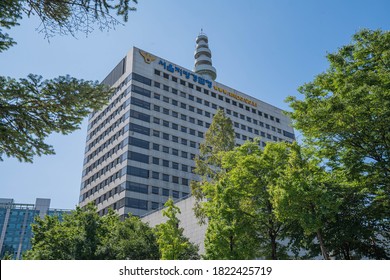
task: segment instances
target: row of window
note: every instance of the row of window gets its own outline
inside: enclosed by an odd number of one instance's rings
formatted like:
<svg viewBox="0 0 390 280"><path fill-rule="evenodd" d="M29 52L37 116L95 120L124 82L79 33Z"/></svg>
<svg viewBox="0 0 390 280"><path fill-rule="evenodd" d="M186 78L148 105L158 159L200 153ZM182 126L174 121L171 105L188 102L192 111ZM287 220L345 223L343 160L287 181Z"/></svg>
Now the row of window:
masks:
<svg viewBox="0 0 390 280"><path fill-rule="evenodd" d="M136 73L130 73L124 81L115 89L113 93L110 97L110 99L118 93L129 81L133 79L146 85L151 86L151 80ZM92 121L89 125L88 130L90 129L101 119L119 102L129 93L129 88L127 88L124 92L113 101L111 101L109 105L101 112L97 118ZM91 118L93 118L97 111L95 111L91 114Z"/></svg>
<svg viewBox="0 0 390 280"><path fill-rule="evenodd" d="M113 135L105 142L96 149L96 154L102 151L122 135L124 134L125 130L127 127L123 127ZM98 139L98 138L93 141L87 146L86 152L90 151L96 144L100 142L101 139Z"/></svg>
<svg viewBox="0 0 390 280"><path fill-rule="evenodd" d="M203 92L204 94L212 96L213 98L217 98L222 101L224 100L225 102L246 110L270 120L275 122L280 123L280 119L278 118L250 107L241 103L219 94L214 93L216 92L211 92L207 89L203 87ZM170 75L168 73L162 72L164 78L169 79ZM155 69L155 74L159 76L161 76L161 71ZM192 95L188 95L188 98L193 101L195 100L194 96ZM185 81L180 79L180 84L186 86L186 82ZM173 76L171 76L171 80L175 82L177 82L177 78ZM160 83L156 82L154 82L154 86L160 88ZM167 91L169 91L169 87L165 85L163 85L163 89ZM196 90L200 92L202 92L202 88L198 86L196 86ZM192 83L188 83L188 87L192 89L194 88ZM202 99L200 98L196 98L198 103L202 104ZM176 89L172 88L175 92L171 92L175 94L176 94ZM203 103L207 106L208 106L207 103ZM205 100L204 100L204 102L209 102Z"/></svg>
<svg viewBox="0 0 390 280"><path fill-rule="evenodd" d="M126 174L142 178L149 178L150 172L149 170L133 166L128 165L108 178L87 191L82 195L82 201L112 182ZM189 186L189 179L163 173L152 171L151 174L151 178L160 180L161 179L166 182L171 182L175 184L180 184L184 186ZM126 181L125 189L142 193L148 193L147 185L134 183L130 184ZM100 177L100 171L82 183L84 188L93 181ZM114 193L108 192L102 195L103 200L117 193L119 190L115 189ZM128 157L135 156L146 156L139 153L128 152ZM155 194L155 189L151 192ZM98 176L95 179L95 175Z"/></svg>
<svg viewBox="0 0 390 280"><path fill-rule="evenodd" d="M122 93L114 100L102 111L100 113L93 121L89 123L88 130L92 129L92 127L98 123L106 114L120 102L121 102L123 98L127 96L129 92L127 88L123 93ZM119 89L117 88L114 93L114 95L121 89ZM97 111L96 111L91 115L91 119L95 113L96 114Z"/></svg>
<svg viewBox="0 0 390 280"><path fill-rule="evenodd" d="M101 131L104 127L107 124L118 115L124 109L125 109L128 104L124 103L123 103L115 110L101 123L92 131L91 132L92 127L98 122L94 122L98 119L95 119L91 124L88 130L87 142L93 135L94 135L99 131Z"/></svg>
<svg viewBox="0 0 390 280"><path fill-rule="evenodd" d="M249 116L245 116L244 114L240 114L234 111L220 107L220 109L224 110L227 114L254 124L267 129L271 129L276 132L276 131L281 134L282 130L258 120ZM187 107L189 111L195 112L195 107L184 103L180 102L173 98L171 99L165 96L161 96L160 94L154 93L154 98L159 99L159 101L162 97L163 102L170 103L170 101L172 105L179 106L183 109L187 109ZM203 126L203 121L198 119L196 123L194 118L189 116L189 121L194 124L197 123L198 125ZM252 129L253 130L257 131L256 135L259 135L259 131L248 126L248 131L253 133ZM203 110L198 108L197 107L196 112L201 115L203 114ZM195 102L202 104L203 100L197 97ZM154 105L154 110L160 112L160 106ZM187 121L187 116L181 113L181 119ZM211 118L211 113L204 110L205 114L204 115ZM193 95L188 95L189 99L193 101L196 99ZM172 110L172 116L178 117L178 113ZM168 116L169 114L169 110L163 107L163 114L164 110ZM204 105L210 106L210 103L206 100L204 100ZM217 109L217 105L212 102L212 108ZM181 96L185 97L187 93L181 92ZM270 116L271 121L276 119L272 116ZM208 128L210 124L206 122L206 128ZM268 114L263 113L265 117L268 118ZM280 121L277 117L276 120L279 124ZM244 124L240 126L246 127ZM176 90L173 87L172 90Z"/></svg>

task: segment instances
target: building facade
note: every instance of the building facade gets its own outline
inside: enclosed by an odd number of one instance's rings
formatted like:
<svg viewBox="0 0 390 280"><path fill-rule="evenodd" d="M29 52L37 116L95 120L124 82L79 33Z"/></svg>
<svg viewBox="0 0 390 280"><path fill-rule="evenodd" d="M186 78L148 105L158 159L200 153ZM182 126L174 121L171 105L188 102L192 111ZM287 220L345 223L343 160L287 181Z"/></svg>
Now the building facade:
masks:
<svg viewBox="0 0 390 280"><path fill-rule="evenodd" d="M31 244L32 232L31 225L34 221L35 217L38 216L43 219L47 215L57 215L62 216L63 213L70 212L69 210L50 209L50 199L37 198L35 204L29 204L15 203L13 199L0 198L0 246L1 250L0 254L0 258L2 258L6 255L10 255L15 259L21 259L24 251L31 249Z"/></svg>
<svg viewBox="0 0 390 280"><path fill-rule="evenodd" d="M116 209L122 217L130 213L139 216L159 208L171 197L176 200L190 195L190 181L198 179L194 173L194 158L198 153L199 147L217 109L222 109L233 122L237 145L241 144L256 137L261 137L260 145L264 146L269 141L284 141L293 142L294 132L290 125L290 120L280 109L216 81L216 71L212 64L207 35L201 34L196 39L195 62L194 72L170 61L134 47L129 52L109 74L102 83L115 87L115 91L106 107L90 114L87 136L79 203L81 207L91 202L97 205L100 216L106 214L109 208Z"/></svg>

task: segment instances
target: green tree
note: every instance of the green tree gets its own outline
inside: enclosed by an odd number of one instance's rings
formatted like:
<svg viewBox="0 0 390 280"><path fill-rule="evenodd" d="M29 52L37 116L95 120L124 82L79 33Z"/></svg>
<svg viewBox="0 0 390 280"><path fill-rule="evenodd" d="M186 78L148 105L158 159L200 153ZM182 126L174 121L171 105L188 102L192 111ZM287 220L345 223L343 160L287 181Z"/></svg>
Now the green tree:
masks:
<svg viewBox="0 0 390 280"><path fill-rule="evenodd" d="M257 138L254 142L247 142L241 146L236 148L232 151L224 153L222 159L221 173L217 180L203 184L203 190L206 199L200 204L208 220L208 225L205 242L206 258L211 259L253 259L257 258L274 259L287 259L287 246L281 243L287 236L288 226L278 221L273 212L273 207L269 192L268 185L277 178L274 170L281 165L283 165L282 158L275 159L261 150Z"/></svg>
<svg viewBox="0 0 390 280"><path fill-rule="evenodd" d="M319 75L311 82L299 87L299 91L304 97L303 101L289 96L288 101L293 109L291 116L297 129L301 130L305 138L305 143L318 151L318 155L332 172L343 173L350 186L355 190L351 192L360 194L352 196L354 208L361 217L362 231L370 231L369 235L372 240L379 239L379 243L371 241L377 245L381 243L381 248L390 253L390 220L390 132L389 128L390 118L390 31L361 30L353 36L353 40L351 44L342 47L336 52L327 56L330 66L327 71Z"/></svg>
<svg viewBox="0 0 390 280"><path fill-rule="evenodd" d="M307 236L315 233L324 259L330 259L329 250L325 243L323 232L327 221L335 218L340 202L338 199L337 193L334 188L334 181L325 170L321 168L316 158L312 157L310 153L305 153L297 143L292 143L287 150L288 156L288 164L282 166L278 171L278 178L274 184L270 185L275 213L280 221L287 221L299 223Z"/></svg>
<svg viewBox="0 0 390 280"><path fill-rule="evenodd" d="M31 74L26 78L17 80L12 78L0 76L0 160L3 160L3 155L16 158L21 161L32 162L35 155L54 154L53 147L44 142L45 138L51 133L55 132L67 134L79 128L81 121L92 111L101 108L108 100L113 91L106 86L90 81L86 81L66 76L45 80L41 76ZM115 12L127 22L129 12L135 9L130 6L130 0L109 1L105 0L77 0L73 1L65 0L5 0L0 2L0 53L16 44L12 37L4 31L20 24L18 22L24 16L38 15L41 21L41 29L47 37L57 34L64 35L69 34L74 35L79 31L87 33L91 32L95 23L101 28L111 28L120 22L110 13Z"/></svg>
<svg viewBox="0 0 390 280"><path fill-rule="evenodd" d="M218 109L209 128L205 134L205 139L200 145L199 154L195 158L195 174L199 175L199 180L191 182L192 195L196 198L195 213L198 218L202 221L204 217L198 203L204 199L204 193L201 187L208 182L216 180L220 173L222 162L222 156L224 152L233 150L235 143L235 136L232 121L226 116L222 110Z"/></svg>
<svg viewBox="0 0 390 280"><path fill-rule="evenodd" d="M141 222L139 218L131 217L122 221L114 211L110 211L107 215L101 217L97 214L96 207L90 204L84 209L78 208L69 214L65 214L62 221L58 216L47 216L43 219L37 218L36 221L32 226L33 231L32 248L24 254L23 259L52 260L84 260L115 259L158 259L159 255L158 248L155 237L152 230L148 225Z"/></svg>
<svg viewBox="0 0 390 280"><path fill-rule="evenodd" d="M2 0L0 4L0 27L8 29L20 24L17 22L24 16L38 16L41 22L38 30L44 33L47 38L56 35L70 35L75 36L79 31L87 34L93 31L96 25L100 30L110 29L121 23L112 13L116 13L119 16L126 22L128 19L129 12L137 10L130 3L137 4L138 0L43 0ZM0 51L8 48L15 43L9 35L0 29Z"/></svg>
<svg viewBox="0 0 390 280"><path fill-rule="evenodd" d="M183 230L185 229L179 227L180 221L177 216L177 215L181 213L179 208L175 206L173 200L170 198L165 204L166 209L163 211L163 215L169 219L164 223L160 224L156 226L157 244L158 242L159 250L161 255L161 259L166 260L178 260L199 259L198 250L198 246L190 242L188 238L183 235Z"/></svg>

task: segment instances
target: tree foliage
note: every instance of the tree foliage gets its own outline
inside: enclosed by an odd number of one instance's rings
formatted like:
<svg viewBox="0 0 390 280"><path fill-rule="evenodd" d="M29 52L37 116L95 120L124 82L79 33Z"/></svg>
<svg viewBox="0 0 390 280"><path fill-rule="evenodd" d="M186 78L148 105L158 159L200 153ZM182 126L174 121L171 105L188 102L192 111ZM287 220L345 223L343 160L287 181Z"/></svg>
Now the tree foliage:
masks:
<svg viewBox="0 0 390 280"><path fill-rule="evenodd" d="M138 0L3 0L0 4L0 26L9 29L18 24L18 20L25 16L29 17L34 15L38 16L41 22L38 30L44 33L45 37L49 38L55 35L70 35L74 36L79 32L87 34L93 31L96 25L100 30L113 28L121 22L112 14L114 13L126 22L130 12L137 9L130 4L137 4ZM0 51L6 49L16 42L0 29Z"/></svg>
<svg viewBox="0 0 390 280"><path fill-rule="evenodd" d="M163 215L169 219L164 223L160 224L156 226L157 241L162 260L190 260L199 259L198 250L198 246L190 242L188 238L183 235L183 230L185 229L179 227L180 221L177 216L180 212L180 209L176 206L174 204L173 200L170 198L165 204L166 209L163 211Z"/></svg>
<svg viewBox="0 0 390 280"><path fill-rule="evenodd" d="M390 32L363 30L354 35L352 44L342 47L337 53L328 55L330 66L326 72L317 76L314 81L306 84L298 90L304 95L304 100L300 100L290 97L288 101L294 110L291 114L295 127L302 131L307 143L319 149L323 158L327 160L327 164L332 168L345 170L349 178L362 182L369 189L372 200L370 204L374 207L381 206L385 216L390 217L390 132L389 128L390 118Z"/></svg>
<svg viewBox="0 0 390 280"><path fill-rule="evenodd" d="M336 52L327 56L330 66L327 71L315 77L315 79L299 88L299 92L304 96L303 101L293 97L287 99L293 109L291 114L295 127L302 131L306 145L316 151L316 155L326 167L327 171L337 175L337 181L345 186L337 189L341 192L341 204L335 220L328 221L328 245L336 258L388 258L390 251L390 220L390 132L389 128L390 118L390 32L386 31L361 30L353 36L352 43L342 47Z"/></svg>
<svg viewBox="0 0 390 280"><path fill-rule="evenodd" d="M204 199L204 194L202 190L202 185L217 179L217 178L221 172L222 158L223 153L232 150L235 144L234 139L235 136L232 121L226 116L222 110L217 110L217 111L209 128L205 134L205 139L200 145L199 154L195 159L195 172L199 177L199 181L192 181L191 184L192 195L196 198L195 215L202 221L204 217L200 210L199 202Z"/></svg>
<svg viewBox="0 0 390 280"><path fill-rule="evenodd" d="M113 91L107 87L96 82L82 80L66 76L45 80L39 75L30 74L27 78L18 80L0 75L0 160L4 160L2 156L15 157L21 161L32 162L35 155L54 154L53 147L44 142L45 138L53 132L67 134L79 128L82 119L92 111L101 108L108 100ZM40 31L44 32L46 37L50 37L56 34L65 35L74 35L78 32L90 33L96 24L102 29L110 29L120 22L111 13L115 13L127 22L129 12L135 10L131 3L137 4L136 0L5 0L0 2L0 53L16 44L12 37L4 31L17 26L24 15L37 15L41 21Z"/></svg>
<svg viewBox="0 0 390 280"><path fill-rule="evenodd" d="M32 245L32 249L26 252L23 258L26 259L49 260L84 260L115 259L159 259L158 246L152 230L148 225L141 222L139 218L130 217L122 222L117 214L111 211L102 218L97 214L96 207L90 204L84 209L78 208L69 214L64 216L62 221L58 216L47 216L43 219L37 218L36 222L32 226L33 232Z"/></svg>
<svg viewBox="0 0 390 280"><path fill-rule="evenodd" d="M45 138L51 133L55 132L65 134L67 134L77 129L85 116L89 114L90 110L98 109L107 102L109 95L112 91L105 86L95 82L80 80L67 76L63 76L50 80L43 80L42 77L30 74L27 79L16 80L11 78L0 77L0 161L2 153L9 157L15 157L21 161L33 162L33 155L54 154L53 148L44 142Z"/></svg>

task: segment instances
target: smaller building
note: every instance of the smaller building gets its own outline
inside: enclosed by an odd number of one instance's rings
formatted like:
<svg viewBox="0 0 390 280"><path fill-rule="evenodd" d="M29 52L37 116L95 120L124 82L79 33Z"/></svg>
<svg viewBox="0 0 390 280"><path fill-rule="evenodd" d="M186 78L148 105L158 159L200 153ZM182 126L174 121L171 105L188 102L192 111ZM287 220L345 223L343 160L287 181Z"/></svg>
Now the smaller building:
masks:
<svg viewBox="0 0 390 280"><path fill-rule="evenodd" d="M50 199L41 198L37 198L35 204L31 204L15 203L13 199L0 198L0 258L2 258L6 255L12 255L14 259L21 259L23 252L31 248L32 229L31 225L34 221L36 216L43 218L47 215L57 215L62 216L63 213L71 212L68 210L50 209Z"/></svg>
<svg viewBox="0 0 390 280"><path fill-rule="evenodd" d="M194 213L193 209L195 205L195 196L190 196L177 201L175 203L182 213L178 215L180 222L179 226L184 228L183 235L190 239L189 241L199 246L199 254L205 254L204 241L207 227L207 223L205 224L200 224ZM147 222L152 228L159 224L163 223L167 221L167 217L163 216L163 212L164 208L162 208L144 215L141 219L143 222Z"/></svg>

